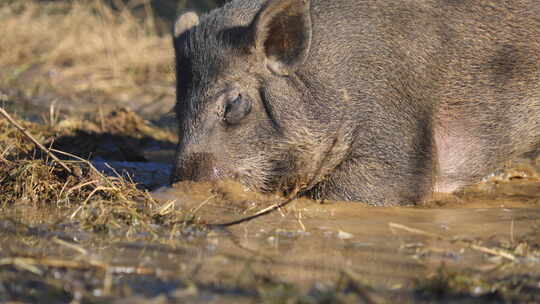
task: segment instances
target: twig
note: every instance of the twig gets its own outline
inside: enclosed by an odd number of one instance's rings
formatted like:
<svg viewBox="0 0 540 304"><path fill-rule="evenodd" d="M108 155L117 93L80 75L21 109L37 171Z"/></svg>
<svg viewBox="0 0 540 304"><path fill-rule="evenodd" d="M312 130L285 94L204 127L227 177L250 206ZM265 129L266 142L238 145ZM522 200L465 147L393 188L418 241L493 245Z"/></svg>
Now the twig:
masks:
<svg viewBox="0 0 540 304"><path fill-rule="evenodd" d="M32 142L42 150L61 166L70 174L74 174L73 173L70 168L69 168L48 149L41 144L19 124L1 107L0 108L0 114L6 118L12 125L20 131Z"/></svg>
<svg viewBox="0 0 540 304"><path fill-rule="evenodd" d="M86 205L92 196L98 191L117 191L117 189L113 187L110 187L98 186L90 192L90 193L87 197L82 203L81 205Z"/></svg>
<svg viewBox="0 0 540 304"><path fill-rule="evenodd" d="M91 180L91 181L79 184L67 190L67 193L70 193L74 191L89 185L95 184L99 183L99 180Z"/></svg>
<svg viewBox="0 0 540 304"><path fill-rule="evenodd" d="M443 236L433 233L422 230L415 228L410 227L397 223L390 222L389 224L388 224L390 228L405 230L405 231L430 237L438 239L443 239Z"/></svg>
<svg viewBox="0 0 540 304"><path fill-rule="evenodd" d="M511 244L514 244L514 219L512 218L510 226L510 240Z"/></svg>
<svg viewBox="0 0 540 304"><path fill-rule="evenodd" d="M161 216L163 216L169 213L169 209L173 211L170 212L174 211L174 205L175 205L177 201L175 200L176 199L169 201L164 205L158 208L157 213L158 214Z"/></svg>
<svg viewBox="0 0 540 304"><path fill-rule="evenodd" d="M18 266L32 272L38 273L42 272L36 266L73 269L97 269L108 272L112 275L121 274L157 275L155 274L168 275L174 275L174 272L169 270L164 269L139 266L131 267L133 266L116 266L94 259L78 260L43 257L44 258L22 257L7 257L3 258L0 258L0 265L9 265Z"/></svg>
<svg viewBox="0 0 540 304"><path fill-rule="evenodd" d="M493 255L502 257L514 262L518 259L512 254L501 249L496 249L488 248L486 247L473 244L469 244L469 248L485 253Z"/></svg>
<svg viewBox="0 0 540 304"><path fill-rule="evenodd" d="M111 188L114 188L118 192L117 188L112 181L113 177L107 177L94 166L91 162L76 155L66 152L54 149L51 149L51 151L64 155L69 156L82 162L86 164L93 171L106 182L108 183Z"/></svg>
<svg viewBox="0 0 540 304"><path fill-rule="evenodd" d="M229 222L220 224L212 224L206 225L210 228L223 228L247 222L270 213L274 211L279 210L298 198L301 192L311 189L317 182L320 176L323 169L324 165L338 141L339 133L341 130L341 125L336 132L336 136L328 148L325 152L323 157L320 161L316 171L311 178L308 183L301 185L297 186L294 190L290 197L284 201L273 205L261 210L253 215Z"/></svg>
<svg viewBox="0 0 540 304"><path fill-rule="evenodd" d="M198 206L191 211L192 214L194 215L205 205L215 197L215 195L213 195L209 197Z"/></svg>
<svg viewBox="0 0 540 304"><path fill-rule="evenodd" d="M297 193L291 197L280 203L277 203L273 205L263 209L253 215L236 220L230 222L217 224L209 224L208 227L211 228L223 228L239 224L250 221L261 216L268 214L274 211L284 207L293 201L298 198L298 193Z"/></svg>
<svg viewBox="0 0 540 304"><path fill-rule="evenodd" d="M303 225L302 216L302 212L300 209L298 212L298 216L297 220L299 224L304 232L306 231L306 228L304 224Z"/></svg>
<svg viewBox="0 0 540 304"><path fill-rule="evenodd" d="M426 236L434 238L440 240L444 240L464 245L469 248L478 251L492 255L501 257L509 260L516 263L517 259L516 256L504 250L500 249L495 249L473 244L469 242L462 240L451 240L444 237L444 236L429 232L419 229L406 226L401 224L391 222L387 225L391 228L404 230L408 232Z"/></svg>
<svg viewBox="0 0 540 304"><path fill-rule="evenodd" d="M66 247L76 251L83 255L88 255L88 251L81 246L63 240L57 237L55 237L51 240L54 242L58 244Z"/></svg>

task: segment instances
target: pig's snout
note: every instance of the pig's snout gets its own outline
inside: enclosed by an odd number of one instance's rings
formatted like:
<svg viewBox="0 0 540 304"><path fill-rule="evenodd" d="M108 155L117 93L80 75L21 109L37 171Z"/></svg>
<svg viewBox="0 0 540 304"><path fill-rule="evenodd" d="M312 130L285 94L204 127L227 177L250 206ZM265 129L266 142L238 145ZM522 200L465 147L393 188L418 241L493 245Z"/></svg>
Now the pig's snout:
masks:
<svg viewBox="0 0 540 304"><path fill-rule="evenodd" d="M216 158L209 153L191 153L191 154L177 158L176 163L171 176L171 183L174 183L182 181L213 181L222 178L221 170L216 165Z"/></svg>

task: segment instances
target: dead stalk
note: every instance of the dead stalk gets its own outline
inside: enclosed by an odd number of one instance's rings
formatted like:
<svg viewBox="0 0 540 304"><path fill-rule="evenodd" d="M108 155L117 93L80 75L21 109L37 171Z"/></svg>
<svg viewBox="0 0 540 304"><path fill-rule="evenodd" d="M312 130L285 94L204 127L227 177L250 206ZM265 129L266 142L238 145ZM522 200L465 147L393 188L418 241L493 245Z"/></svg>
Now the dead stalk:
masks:
<svg viewBox="0 0 540 304"><path fill-rule="evenodd" d="M426 236L431 237L437 239L443 239L443 236L433 233L422 230L415 228L410 227L397 223L390 222L389 224L388 224L391 229L398 229L406 231L412 233Z"/></svg>
<svg viewBox="0 0 540 304"><path fill-rule="evenodd" d="M444 237L444 236L429 232L419 229L406 226L401 224L389 222L389 227L392 229L400 229L408 232L425 236L440 240L444 240L464 245L466 247L480 252L504 258L513 262L516 262L517 260L516 256L502 249L494 248L490 248L474 244L468 241L462 240L452 240Z"/></svg>
<svg viewBox="0 0 540 304"><path fill-rule="evenodd" d="M261 210L253 215L229 222L220 224L211 224L207 227L214 228L223 228L247 222L270 213L279 210L298 198L303 191L310 189L316 184L323 170L325 164L332 151L337 144L337 140L341 131L341 127L336 131L335 138L329 146L323 155L318 164L317 169L313 175L307 183L302 185L297 185L288 198L281 202L268 207Z"/></svg>
<svg viewBox="0 0 540 304"><path fill-rule="evenodd" d="M82 247L70 242L68 242L56 237L55 236L52 240L56 243L76 251L83 255L88 255L88 251Z"/></svg>
<svg viewBox="0 0 540 304"><path fill-rule="evenodd" d="M284 207L293 201L298 198L298 193L295 193L294 195L282 202L273 205L263 209L253 215L245 217L240 219L225 223L217 224L209 224L208 226L211 228L223 228L247 222L270 213L276 210L280 209Z"/></svg>
<svg viewBox="0 0 540 304"><path fill-rule="evenodd" d="M30 134L19 124L1 107L0 108L0 114L5 117L8 121L10 123L16 128L24 134L26 138L27 138L43 151L61 166L65 170L70 174L74 174L73 173L70 168L69 168L48 149L45 147Z"/></svg>
<svg viewBox="0 0 540 304"><path fill-rule="evenodd" d="M75 269L98 269L107 272L111 275L120 274L154 275L159 273L161 275L171 275L175 273L167 270L141 266L137 267L121 266L114 266L98 260L93 259L87 260L71 260L43 257L45 258L19 257L6 257L4 258L0 258L0 265L11 265L19 267L35 273L41 273L40 269L35 266L39 266L60 268Z"/></svg>

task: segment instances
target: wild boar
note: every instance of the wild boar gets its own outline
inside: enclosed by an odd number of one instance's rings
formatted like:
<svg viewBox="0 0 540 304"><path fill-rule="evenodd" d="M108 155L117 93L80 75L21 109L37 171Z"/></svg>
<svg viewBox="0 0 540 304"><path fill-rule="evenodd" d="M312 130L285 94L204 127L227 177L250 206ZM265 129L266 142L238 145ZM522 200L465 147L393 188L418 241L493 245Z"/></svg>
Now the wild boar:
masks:
<svg viewBox="0 0 540 304"><path fill-rule="evenodd" d="M374 205L395 205L421 202L434 191L451 192L478 181L511 158L540 147L540 2L536 0L502 0L484 1L462 0L235 0L201 17L190 11L179 17L175 25L174 37L177 77L177 114L180 136L172 181L233 179L259 191L290 191L297 188L312 198L358 201Z"/></svg>

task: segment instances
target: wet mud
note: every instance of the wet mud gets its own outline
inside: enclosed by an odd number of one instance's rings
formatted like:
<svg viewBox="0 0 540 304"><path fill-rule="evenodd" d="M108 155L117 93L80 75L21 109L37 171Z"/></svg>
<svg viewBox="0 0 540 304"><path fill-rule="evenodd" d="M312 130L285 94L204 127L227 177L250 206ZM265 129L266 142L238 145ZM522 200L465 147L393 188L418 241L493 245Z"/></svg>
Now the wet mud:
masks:
<svg viewBox="0 0 540 304"><path fill-rule="evenodd" d="M142 27L142 23L170 24L179 4L196 9L209 9L222 1L113 1L115 5L132 2L134 11L108 9L111 1L80 1L73 5L68 1L3 1L2 7L13 4L13 9L1 9L1 24L15 29L5 36L11 49L0 56L0 105L43 145L54 150L72 173L66 171L0 116L0 303L405 303L540 303L540 156L530 155L511 163L482 182L455 194L436 194L422 205L394 208L370 207L358 202L314 201L300 197L285 207L251 221L227 227L215 226L249 216L284 200L283 196L255 194L235 183L182 183L166 188L178 139L173 113L174 99L173 52L167 30ZM76 51L92 47L85 55ZM155 18L147 14L155 7ZM86 37L84 46L80 44L80 37Z"/></svg>
<svg viewBox="0 0 540 304"><path fill-rule="evenodd" d="M215 226L254 214L286 199L277 194L266 195L255 193L234 182L204 183L181 182L171 187L159 187L167 183L174 153L174 138L158 130L129 111L119 110L106 117L107 125L65 119L58 123L64 131L43 127L53 139L46 144L89 160L83 172L88 172L90 164L98 172L79 182L56 173L53 185L58 192L47 190L51 197L46 197L42 189L52 188L53 180L39 184L28 182L42 177L32 174L20 179L38 190L19 188L30 197L19 196L15 202L2 202L0 221L0 301L77 303L308 303L467 302L471 303L538 302L540 297L540 157L530 155L509 164L483 181L454 194L436 194L421 205L401 207L370 207L360 202L315 201L300 197L284 207L269 214L241 224L225 227ZM4 150L6 175L0 175L0 183L6 186L12 172L19 172L17 161L24 167L34 165L40 156L30 148L27 153L8 157L17 148ZM67 192L80 191L76 196L63 196ZM7 130L7 138L11 138L15 132Z"/></svg>
<svg viewBox="0 0 540 304"><path fill-rule="evenodd" d="M208 257L208 248L204 249L201 279L211 281L221 275L241 272L247 259L251 259L249 266L253 271L279 278L306 290L317 284L337 281L345 274L360 279L363 284L390 297L414 299L423 278L430 278L443 268L485 278L496 277L499 281L504 274L525 274L536 279L540 278L540 180L539 175L540 159L523 159L509 165L508 169L454 195L436 194L421 206L392 208L368 207L360 203L342 202L317 202L306 199L298 199L286 208L244 224L227 228L226 232L213 231L208 237L212 254ZM228 183L213 185L184 183L154 192L154 198L171 202L182 209L191 210L206 223L213 224L227 222L253 213L279 201L279 197L254 195L239 185ZM471 284L472 292L479 298L492 292L487 286ZM214 258L220 255L243 257L239 263L233 258Z"/></svg>

